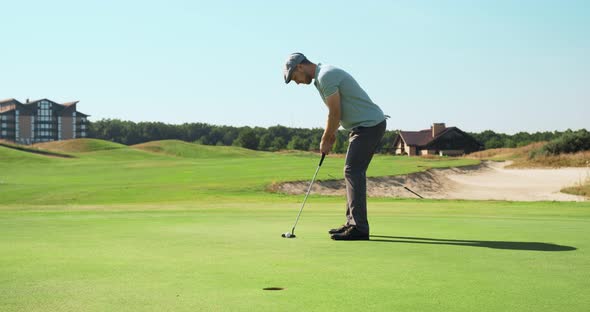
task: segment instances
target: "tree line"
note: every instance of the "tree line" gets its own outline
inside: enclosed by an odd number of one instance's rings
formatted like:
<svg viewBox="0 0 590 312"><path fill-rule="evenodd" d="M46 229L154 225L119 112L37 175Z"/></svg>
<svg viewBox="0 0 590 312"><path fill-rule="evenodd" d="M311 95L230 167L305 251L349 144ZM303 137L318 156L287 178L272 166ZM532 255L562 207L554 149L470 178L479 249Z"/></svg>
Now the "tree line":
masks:
<svg viewBox="0 0 590 312"><path fill-rule="evenodd" d="M267 151L291 150L318 151L322 135L324 130L320 128L309 129L301 128L290 128L279 125L267 128L257 127L247 127L220 126L203 123L186 123L178 125L155 122L140 122L124 121L116 119L104 119L89 123L88 137L112 141L127 145L131 145L160 140L175 139L207 145L228 146L238 146L254 150ZM337 153L345 153L348 147L348 131L340 130L337 134L333 151ZM381 143L378 147L378 152L390 151L393 147L393 141L396 135L397 131L387 131Z"/></svg>
<svg viewBox="0 0 590 312"><path fill-rule="evenodd" d="M112 141L128 145L138 144L158 140L175 139L207 145L232 146L237 146L259 151L275 151L287 149L291 150L318 151L320 142L324 130L320 128L307 129L303 128L290 128L279 125L267 128L257 127L244 127L222 126L200 123L168 124L160 122L140 122L124 121L116 119L103 119L89 124L88 137ZM521 132L510 135L487 130L480 133L469 133L486 148L518 147L541 141L552 141L568 133L572 133L572 130L534 133ZM394 153L393 144L398 131L386 131L384 138L380 143L377 150L378 153ZM348 131L339 129L333 151L337 153L345 153L348 146Z"/></svg>
<svg viewBox="0 0 590 312"><path fill-rule="evenodd" d="M577 131L568 131L558 138L552 140L539 149L531 151L529 155L530 158L534 158L538 156L551 156L563 154L567 154L590 150L590 133L585 129L581 129Z"/></svg>
<svg viewBox="0 0 590 312"><path fill-rule="evenodd" d="M548 142L556 139L568 133L572 133L572 130L569 129L563 132L557 131L550 131L530 133L526 132L521 132L511 135L501 133L497 133L491 130L486 130L480 133L468 133L471 135L478 141L484 145L485 149L502 148L512 148L524 146L537 142Z"/></svg>

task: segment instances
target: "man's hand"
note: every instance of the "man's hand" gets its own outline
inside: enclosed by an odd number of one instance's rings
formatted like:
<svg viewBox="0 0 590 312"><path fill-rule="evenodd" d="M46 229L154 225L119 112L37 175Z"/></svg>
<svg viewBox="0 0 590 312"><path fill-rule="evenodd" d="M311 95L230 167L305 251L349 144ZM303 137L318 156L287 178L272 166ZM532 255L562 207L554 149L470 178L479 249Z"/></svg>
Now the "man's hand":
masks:
<svg viewBox="0 0 590 312"><path fill-rule="evenodd" d="M322 153L329 154L336 139L336 133L338 129L341 116L340 95L338 91L333 94L329 96L325 99L325 103L329 110L326 128L323 134L322 139L320 145L320 152Z"/></svg>
<svg viewBox="0 0 590 312"><path fill-rule="evenodd" d="M331 135L333 136L327 137L323 136L320 145L320 152L325 154L328 155L332 149L332 147L336 139L335 135Z"/></svg>

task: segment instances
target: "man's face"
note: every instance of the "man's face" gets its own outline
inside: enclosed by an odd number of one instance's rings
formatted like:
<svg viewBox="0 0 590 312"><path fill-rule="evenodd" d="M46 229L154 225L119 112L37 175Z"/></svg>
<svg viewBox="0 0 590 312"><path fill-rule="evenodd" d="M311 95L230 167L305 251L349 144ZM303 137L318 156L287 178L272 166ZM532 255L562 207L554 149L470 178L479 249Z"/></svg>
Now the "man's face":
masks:
<svg viewBox="0 0 590 312"><path fill-rule="evenodd" d="M292 81L294 81L298 84L302 83L306 84L310 84L313 78L312 76L307 74L304 70L302 65L297 65L297 67L293 73L292 76Z"/></svg>

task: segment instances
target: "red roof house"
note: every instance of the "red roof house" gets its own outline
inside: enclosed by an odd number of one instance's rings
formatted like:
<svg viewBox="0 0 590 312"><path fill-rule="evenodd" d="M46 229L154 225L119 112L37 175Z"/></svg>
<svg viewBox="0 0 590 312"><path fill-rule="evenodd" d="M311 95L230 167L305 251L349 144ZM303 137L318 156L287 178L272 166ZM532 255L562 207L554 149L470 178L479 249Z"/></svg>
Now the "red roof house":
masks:
<svg viewBox="0 0 590 312"><path fill-rule="evenodd" d="M431 128L419 131L400 131L394 142L395 155L406 155L410 156L423 155L458 156L483 149L483 145L470 135L462 131L456 127L446 127L444 123L434 123Z"/></svg>

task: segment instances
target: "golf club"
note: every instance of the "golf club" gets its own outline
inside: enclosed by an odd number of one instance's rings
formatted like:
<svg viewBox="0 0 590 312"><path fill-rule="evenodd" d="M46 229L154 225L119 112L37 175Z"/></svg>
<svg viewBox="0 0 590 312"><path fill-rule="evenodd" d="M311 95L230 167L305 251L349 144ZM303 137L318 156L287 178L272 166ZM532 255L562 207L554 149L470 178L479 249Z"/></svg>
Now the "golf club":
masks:
<svg viewBox="0 0 590 312"><path fill-rule="evenodd" d="M413 191L404 185L400 183L396 182L393 182L401 186L408 191L412 193L422 199L423 199L423 197L417 193Z"/></svg>
<svg viewBox="0 0 590 312"><path fill-rule="evenodd" d="M326 155L325 153L322 153L321 159L313 177L310 183L306 194L299 212L296 219L295 223L291 231L292 232L287 232L282 234L282 237L287 238L294 238L296 237L294 233L297 224L304 206L309 195L313 184L319 171L322 164Z"/></svg>
<svg viewBox="0 0 590 312"><path fill-rule="evenodd" d="M418 197L422 199L425 197L423 197L417 193L413 191L404 185L398 182L392 181L392 183L394 183L402 187L408 191L412 193ZM334 179L336 179L335 177L329 174L328 175L328 176Z"/></svg>

